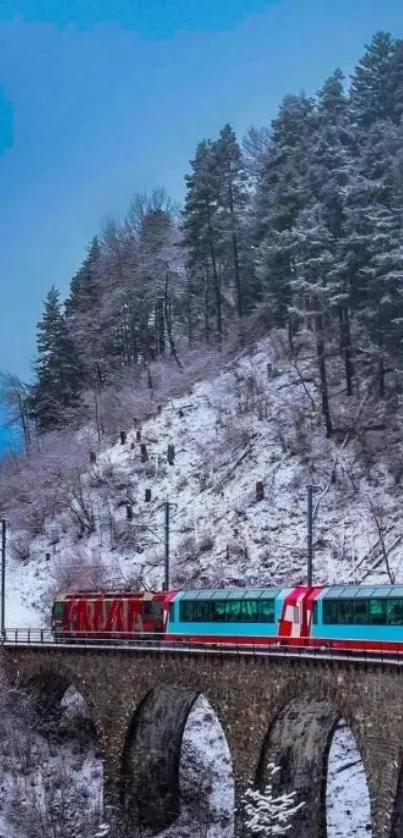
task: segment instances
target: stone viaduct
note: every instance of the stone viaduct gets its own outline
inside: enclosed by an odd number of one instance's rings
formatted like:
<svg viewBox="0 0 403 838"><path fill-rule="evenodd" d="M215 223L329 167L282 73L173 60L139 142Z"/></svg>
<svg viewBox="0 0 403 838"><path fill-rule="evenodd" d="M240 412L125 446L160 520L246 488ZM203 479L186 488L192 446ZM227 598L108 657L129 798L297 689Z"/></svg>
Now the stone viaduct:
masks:
<svg viewBox="0 0 403 838"><path fill-rule="evenodd" d="M4 646L0 654L7 674L13 684L35 691L47 710L58 704L69 686L74 686L86 700L98 734L104 763L104 797L123 814L130 835L136 835L139 824L154 834L175 820L179 812L179 760L182 734L192 705L201 693L208 698L225 732L231 754L235 784L235 803L239 802L249 781L264 784L265 765L271 761L280 766L279 783L282 789L294 788L305 803L290 838L326 838L326 786L327 760L333 732L342 717L354 733L365 768L371 801L373 838L403 838L403 669L378 664L331 660L232 655L224 652L206 653L98 649Z"/></svg>

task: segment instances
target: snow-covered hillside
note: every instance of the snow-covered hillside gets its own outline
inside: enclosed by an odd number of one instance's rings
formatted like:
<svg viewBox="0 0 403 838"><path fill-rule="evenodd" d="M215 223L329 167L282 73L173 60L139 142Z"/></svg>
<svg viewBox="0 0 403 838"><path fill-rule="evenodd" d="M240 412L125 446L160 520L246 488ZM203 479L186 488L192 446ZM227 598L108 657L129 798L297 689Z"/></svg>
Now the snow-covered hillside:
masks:
<svg viewBox="0 0 403 838"><path fill-rule="evenodd" d="M51 595L59 588L125 584L161 586L164 571L165 503L170 501L170 561L171 587L290 584L304 579L306 556L306 484L315 484L315 580L322 582L386 580L388 572L401 581L400 557L402 532L398 465L401 459L399 404L390 418L385 407L376 406L369 389L348 400L341 391L339 369L333 368L332 408L336 433L327 441L320 418L320 395L315 384L315 361L309 338L296 364L288 358L280 335L261 342L224 366L219 374L196 382L187 393L150 406L148 417L123 429L125 437L97 445L90 428L80 433L74 444L86 461L85 471L65 462L71 478L53 489L61 495L56 514L45 516L39 534L33 537L25 521L32 518L32 510L22 504L16 511L11 492L6 625L10 627L44 626L49 616ZM191 785L196 766L199 777L208 777L212 838L225 838L230 832L228 785L219 786L229 761L216 750L221 739L202 700L187 725L181 767L184 804L183 815L176 831L167 830L165 838L185 833L200 802ZM328 791L329 835L333 838L349 834L368 835L369 809L362 766L348 731L342 728L336 735L331 754ZM35 488L39 499L42 489L40 473ZM43 462L44 481L50 482Z"/></svg>
<svg viewBox="0 0 403 838"><path fill-rule="evenodd" d="M126 429L126 443L103 444L96 451L96 462L90 465L90 450L96 449L90 430L82 433L76 445L86 449L87 473L65 487L65 508L54 517L45 518L40 536L33 537L26 528L24 505L18 507L18 528L11 531L7 584L7 626L43 625L49 609L49 594L57 587L108 582L112 585L138 579L150 586L160 586L163 578L164 548L164 502L170 501L171 586L293 583L304 578L306 555L306 483L315 483L315 580L322 582L385 580L387 553L391 572L399 579L402 531L399 481L395 474L401 458L400 445L390 439L364 389L358 398L346 399L336 386L332 404L338 430L330 441L325 438L319 410L320 395L314 384L314 362L309 345L295 366L283 354L280 338L263 341L227 366L215 378L198 382L189 393L169 400L162 406L151 405L155 415ZM256 500L256 482L263 482L264 499ZM168 445L174 446L174 463L168 464ZM41 494L41 473L33 491ZM367 427L378 424L383 430L370 432ZM134 520L126 520L130 504Z"/></svg>

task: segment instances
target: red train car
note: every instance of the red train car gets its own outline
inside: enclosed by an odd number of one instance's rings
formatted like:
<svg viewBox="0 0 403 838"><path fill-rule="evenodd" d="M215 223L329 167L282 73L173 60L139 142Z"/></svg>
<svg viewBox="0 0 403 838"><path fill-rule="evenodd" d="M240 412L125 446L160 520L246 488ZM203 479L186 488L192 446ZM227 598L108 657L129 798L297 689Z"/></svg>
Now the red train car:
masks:
<svg viewBox="0 0 403 838"><path fill-rule="evenodd" d="M54 638L57 642L87 639L91 640L114 639L120 641L132 638L137 634L153 634L160 635L164 633L171 599L176 594L148 591L134 592L133 591L85 591L58 595L53 604L51 622L51 626Z"/></svg>

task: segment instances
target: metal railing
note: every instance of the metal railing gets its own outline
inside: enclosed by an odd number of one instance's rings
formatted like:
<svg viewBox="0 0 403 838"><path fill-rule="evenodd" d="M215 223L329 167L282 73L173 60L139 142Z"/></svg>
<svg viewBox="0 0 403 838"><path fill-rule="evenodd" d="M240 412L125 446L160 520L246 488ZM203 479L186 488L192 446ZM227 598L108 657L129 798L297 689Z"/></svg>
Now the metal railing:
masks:
<svg viewBox="0 0 403 838"><path fill-rule="evenodd" d="M139 633L129 638L124 638L120 632L110 633L106 636L101 633L90 633L80 636L74 636L61 632L55 637L50 628L26 628L5 629L0 645L7 647L15 647L46 648L61 651L66 650L87 650L117 652L138 652L177 653L230 656L242 656L309 659L358 662L398 666L403 666L403 643L402 652L389 650L391 645L379 643L376 651L343 649L330 646L311 646L308 640L307 645L284 645L280 642L272 644L252 643L235 644L230 642L215 643L199 642L192 639L172 639L176 636L171 634L167 640L163 634Z"/></svg>

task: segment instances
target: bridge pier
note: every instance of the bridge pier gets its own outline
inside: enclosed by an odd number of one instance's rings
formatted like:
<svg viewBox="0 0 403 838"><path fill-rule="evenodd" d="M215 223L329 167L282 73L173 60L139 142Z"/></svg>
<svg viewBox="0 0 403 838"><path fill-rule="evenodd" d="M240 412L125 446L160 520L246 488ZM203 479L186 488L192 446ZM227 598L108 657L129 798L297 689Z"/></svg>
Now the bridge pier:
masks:
<svg viewBox="0 0 403 838"><path fill-rule="evenodd" d="M172 684L166 684L155 688L145 696L136 711L130 723L122 755L122 776L121 801L125 822L129 825L144 827L156 834L171 824L179 817L180 811L179 767L183 734L188 716L198 696L194 688Z"/></svg>

